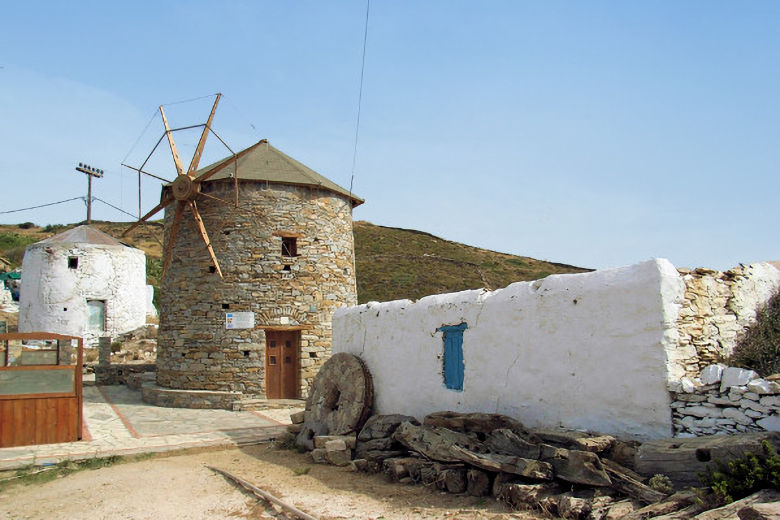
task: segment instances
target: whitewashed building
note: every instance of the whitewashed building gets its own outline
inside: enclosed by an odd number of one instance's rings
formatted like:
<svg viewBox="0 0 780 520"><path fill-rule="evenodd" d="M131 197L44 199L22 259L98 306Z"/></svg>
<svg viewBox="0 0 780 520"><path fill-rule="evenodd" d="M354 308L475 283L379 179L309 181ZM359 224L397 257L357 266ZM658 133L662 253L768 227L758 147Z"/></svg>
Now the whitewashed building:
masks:
<svg viewBox="0 0 780 520"><path fill-rule="evenodd" d="M668 437L681 429L673 424L672 404L684 378L692 388L714 355L728 357L741 330L755 320L756 308L779 290L780 272L769 264L742 266L724 273L708 270L677 270L668 260L655 259L632 266L579 274L552 275L542 280L515 283L497 291L475 290L428 296L416 301L402 300L337 309L333 319L333 353L346 352L361 356L371 373L375 391L374 412L381 414L401 413L422 419L426 414L442 410L507 414L535 428L561 427L592 430L640 440Z"/></svg>
<svg viewBox="0 0 780 520"><path fill-rule="evenodd" d="M139 328L146 323L146 316L155 312L151 303L152 287L146 285L146 257L143 251L129 246L90 226L82 225L38 242L27 247L23 261L20 297L19 332L50 332L84 337L85 344L94 345L101 336L113 336Z"/></svg>

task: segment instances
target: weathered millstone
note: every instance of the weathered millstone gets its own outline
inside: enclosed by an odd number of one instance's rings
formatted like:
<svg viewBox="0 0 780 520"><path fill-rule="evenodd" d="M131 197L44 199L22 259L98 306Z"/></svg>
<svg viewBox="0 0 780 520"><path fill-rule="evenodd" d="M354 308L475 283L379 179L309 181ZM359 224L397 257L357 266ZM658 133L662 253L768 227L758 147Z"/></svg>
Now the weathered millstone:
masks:
<svg viewBox="0 0 780 520"><path fill-rule="evenodd" d="M487 434L497 429L509 429L519 436L533 442L539 440L520 422L510 417L499 414L471 413L461 413L449 411L431 413L423 419L423 425L440 427L459 432L468 433L478 433Z"/></svg>
<svg viewBox="0 0 780 520"><path fill-rule="evenodd" d="M296 444L310 450L313 449L313 437L320 435L344 435L359 431L370 415L373 396L373 388L370 374L360 358L349 353L338 353L331 357L318 372L306 403L304 426L296 439Z"/></svg>
<svg viewBox="0 0 780 520"><path fill-rule="evenodd" d="M430 459L442 462L458 462L462 459L452 454L450 448L454 446L459 446L468 449L481 449L481 444L474 436L439 427L429 426L416 426L409 422L404 422L398 427L393 435L393 439L410 449Z"/></svg>

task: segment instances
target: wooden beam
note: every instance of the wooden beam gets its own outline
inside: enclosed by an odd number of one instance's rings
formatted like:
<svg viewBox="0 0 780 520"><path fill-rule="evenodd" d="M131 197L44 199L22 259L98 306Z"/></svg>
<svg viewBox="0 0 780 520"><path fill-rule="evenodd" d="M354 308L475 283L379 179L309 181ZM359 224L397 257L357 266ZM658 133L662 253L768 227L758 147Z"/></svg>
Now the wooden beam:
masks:
<svg viewBox="0 0 780 520"><path fill-rule="evenodd" d="M168 241L164 253L164 258L161 275L161 280L164 276L171 259L171 256L177 235L179 225L185 205L184 201L179 201L175 213L171 227Z"/></svg>
<svg viewBox="0 0 780 520"><path fill-rule="evenodd" d="M224 470L211 466L206 465L208 468L221 474L233 482L239 485L256 496L266 501L278 506L288 513L303 520L318 520L317 517L312 516L281 500L247 481L235 476Z"/></svg>
<svg viewBox="0 0 780 520"><path fill-rule="evenodd" d="M198 167L201 156L218 104L221 97L221 93L218 93L207 122L203 129L202 133L188 169L187 175L193 178L194 174Z"/></svg>
<svg viewBox="0 0 780 520"><path fill-rule="evenodd" d="M202 219L197 208L195 201L188 201L188 202L193 213L194 218L200 232L202 238L210 255L217 272L221 279L223 276L214 252L207 232Z"/></svg>
<svg viewBox="0 0 780 520"><path fill-rule="evenodd" d="M184 174L183 168L181 162L174 140L163 109L162 104L159 108L162 118L166 132L166 134L169 144L178 175Z"/></svg>
<svg viewBox="0 0 780 520"><path fill-rule="evenodd" d="M170 199L164 200L161 202L146 214L124 231L121 236L123 237L127 235L129 232L145 222L149 218L164 208L171 203L174 199Z"/></svg>
<svg viewBox="0 0 780 520"><path fill-rule="evenodd" d="M256 325L255 328L257 330L282 331L296 331L309 330L313 328L313 325Z"/></svg>

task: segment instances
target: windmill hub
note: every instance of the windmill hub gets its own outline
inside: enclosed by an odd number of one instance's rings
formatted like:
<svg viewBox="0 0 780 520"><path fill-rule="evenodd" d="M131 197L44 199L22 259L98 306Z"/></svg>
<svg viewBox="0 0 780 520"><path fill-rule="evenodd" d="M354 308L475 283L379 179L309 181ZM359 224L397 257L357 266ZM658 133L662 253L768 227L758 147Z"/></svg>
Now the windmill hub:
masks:
<svg viewBox="0 0 780 520"><path fill-rule="evenodd" d="M192 200L200 191L200 183L196 182L187 175L178 175L172 184L171 189L172 189L172 193L175 199L181 201Z"/></svg>

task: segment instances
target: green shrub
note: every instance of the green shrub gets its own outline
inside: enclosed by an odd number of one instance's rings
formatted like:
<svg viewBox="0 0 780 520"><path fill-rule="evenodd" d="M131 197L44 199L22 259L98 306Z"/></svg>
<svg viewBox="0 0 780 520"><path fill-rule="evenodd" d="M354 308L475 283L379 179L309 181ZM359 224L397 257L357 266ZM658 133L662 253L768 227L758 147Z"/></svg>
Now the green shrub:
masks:
<svg viewBox="0 0 780 520"><path fill-rule="evenodd" d="M36 226L34 223L30 222L23 222L25 223L18 224L17 227L21 229L28 229L32 228Z"/></svg>
<svg viewBox="0 0 780 520"><path fill-rule="evenodd" d="M16 247L24 247L36 241L36 238L28 235L21 235L17 233L2 232L0 235L0 250L7 250Z"/></svg>
<svg viewBox="0 0 780 520"><path fill-rule="evenodd" d="M55 232L60 230L66 227L65 225L59 224L47 224L43 229L44 232Z"/></svg>
<svg viewBox="0 0 780 520"><path fill-rule="evenodd" d="M762 489L780 489L780 458L768 441L764 440L762 444L763 455L757 455L751 452L746 452L742 458L733 460L726 465L717 460L715 469L708 467L707 473L700 475L700 480L712 493L711 498L714 505L720 505L727 504L745 497Z"/></svg>
<svg viewBox="0 0 780 520"><path fill-rule="evenodd" d="M747 329L738 342L728 364L752 369L764 376L780 372L780 293L773 296L768 302L757 311L756 322Z"/></svg>

